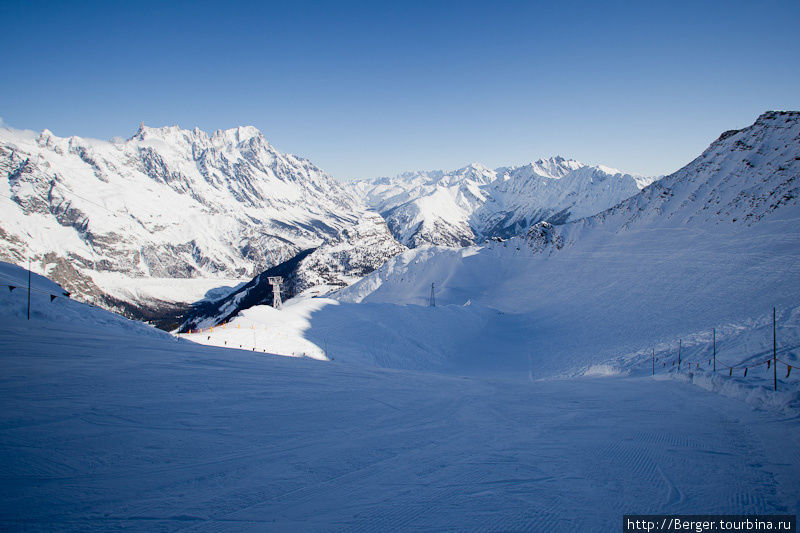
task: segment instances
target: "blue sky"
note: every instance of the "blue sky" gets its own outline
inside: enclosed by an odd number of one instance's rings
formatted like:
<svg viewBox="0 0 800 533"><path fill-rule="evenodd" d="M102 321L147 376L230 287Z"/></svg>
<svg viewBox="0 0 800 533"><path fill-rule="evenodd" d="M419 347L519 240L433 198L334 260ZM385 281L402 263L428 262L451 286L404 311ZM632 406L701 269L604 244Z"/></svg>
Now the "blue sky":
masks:
<svg viewBox="0 0 800 533"><path fill-rule="evenodd" d="M800 109L800 44L796 27L800 14L800 2L414 2L49 2L0 0L0 45L4 53L0 75L0 115L8 126L96 138L129 137L141 121L152 126L177 124L209 131L241 125L256 125L278 149L306 156L339 179L385 175L418 169L453 169L477 160L493 168L557 154L646 174L666 174L689 162L724 130L745 127L767 109Z"/></svg>

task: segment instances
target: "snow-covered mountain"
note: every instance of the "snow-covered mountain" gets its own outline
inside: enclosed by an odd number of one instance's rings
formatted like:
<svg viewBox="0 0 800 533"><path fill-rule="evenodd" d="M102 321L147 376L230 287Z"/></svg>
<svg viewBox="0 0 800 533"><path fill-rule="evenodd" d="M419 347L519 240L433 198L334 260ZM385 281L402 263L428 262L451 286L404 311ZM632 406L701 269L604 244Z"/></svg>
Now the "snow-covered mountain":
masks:
<svg viewBox="0 0 800 533"><path fill-rule="evenodd" d="M761 115L754 124L744 129L726 131L697 158L683 168L643 189L641 193L592 218L579 222L575 227L604 225L618 231L639 227L657 225L665 227L702 226L717 228L730 224L749 227L764 219L776 220L784 216L794 217L800 197L800 111L771 111Z"/></svg>
<svg viewBox="0 0 800 533"><path fill-rule="evenodd" d="M382 218L376 213L365 215L353 229L344 230L342 238L326 243L318 248L305 250L289 260L261 273L245 285L218 299L198 302L186 315L180 330L185 331L213 326L226 321L245 310L258 305L273 305L273 289L267 279L274 276L283 278L281 295L285 300L305 291L313 290L323 294L348 285L375 270L389 259L407 249L392 239L387 239L388 230Z"/></svg>
<svg viewBox="0 0 800 533"><path fill-rule="evenodd" d="M435 282L437 304L478 304L515 314L524 325L526 348L540 373L637 352L661 343L665 349L680 337L727 325L764 321L774 307L786 310L796 307L800 293L800 112L767 112L748 128L726 132L696 159L678 171L644 188L640 193L599 214L558 226L538 223L523 236L461 249L429 247L405 251L359 282L339 292L338 298L345 302L427 303L431 285Z"/></svg>
<svg viewBox="0 0 800 533"><path fill-rule="evenodd" d="M406 173L393 178L380 178L353 182L351 186L369 206L383 215L396 239L413 248L423 244L466 246L490 237L510 237L525 231L529 226L542 220L558 224L595 214L635 194L654 179L625 173L604 166L592 166L558 156L520 166L504 167L492 170L478 163L450 172L439 171Z"/></svg>
<svg viewBox="0 0 800 533"><path fill-rule="evenodd" d="M193 302L214 287L235 285L306 250L327 242L344 243L352 232L372 232L378 255L397 246L382 220L372 214L357 197L306 159L276 151L255 127L242 127L208 134L198 129L142 127L130 139L107 142L76 137L60 138L46 130L40 133L0 128L0 169L8 180L2 187L0 225L0 259L22 264L31 258L34 271L44 272L79 297L142 318L153 318L167 302Z"/></svg>

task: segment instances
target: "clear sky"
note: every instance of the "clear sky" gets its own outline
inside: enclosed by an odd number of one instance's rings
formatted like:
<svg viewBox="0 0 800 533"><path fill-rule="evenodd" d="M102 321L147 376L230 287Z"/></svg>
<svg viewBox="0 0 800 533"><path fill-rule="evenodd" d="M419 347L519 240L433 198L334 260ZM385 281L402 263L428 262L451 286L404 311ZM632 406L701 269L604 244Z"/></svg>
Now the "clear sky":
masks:
<svg viewBox="0 0 800 533"><path fill-rule="evenodd" d="M0 117L11 127L106 139L131 136L141 121L150 126L177 125L211 130L254 124L279 150L304 155L339 179L388 175L415 169L455 169L477 160L491 167L524 162L557 154L649 175L670 173L694 158L724 130L745 127L767 109L800 109L800 1L584 2L439 2L435 1L359 2L80 2L0 0Z"/></svg>

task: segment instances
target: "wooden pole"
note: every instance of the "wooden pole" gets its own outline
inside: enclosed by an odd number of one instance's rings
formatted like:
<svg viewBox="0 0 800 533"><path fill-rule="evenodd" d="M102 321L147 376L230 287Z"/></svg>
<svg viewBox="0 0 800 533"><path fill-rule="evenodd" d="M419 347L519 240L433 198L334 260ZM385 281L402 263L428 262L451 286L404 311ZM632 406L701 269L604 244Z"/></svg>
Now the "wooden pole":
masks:
<svg viewBox="0 0 800 533"><path fill-rule="evenodd" d="M682 341L683 340L679 339L679 345L678 364L678 370L680 370L681 360L681 351Z"/></svg>
<svg viewBox="0 0 800 533"><path fill-rule="evenodd" d="M775 307L773 307L773 359L774 381L774 391L777 391L777 378L776 355L776 314Z"/></svg>
<svg viewBox="0 0 800 533"><path fill-rule="evenodd" d="M30 320L30 305L31 283L31 262L29 257L28 274L28 285L27 308L27 319Z"/></svg>
<svg viewBox="0 0 800 533"><path fill-rule="evenodd" d="M713 367L713 371L715 374L716 364L716 355L715 336L715 327L713 330L713 360L714 362Z"/></svg>

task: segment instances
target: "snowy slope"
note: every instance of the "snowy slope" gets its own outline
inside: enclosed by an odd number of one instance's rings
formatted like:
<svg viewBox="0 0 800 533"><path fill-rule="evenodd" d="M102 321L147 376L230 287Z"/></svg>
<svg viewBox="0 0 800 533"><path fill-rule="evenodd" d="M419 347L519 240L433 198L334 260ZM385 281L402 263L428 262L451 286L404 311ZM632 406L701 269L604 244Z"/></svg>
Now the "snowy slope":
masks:
<svg viewBox="0 0 800 533"><path fill-rule="evenodd" d="M68 291L54 282L35 273L31 274L30 309L30 320L27 319L28 311L28 270L5 262L0 262L0 304L2 308L2 318L9 323L15 322L34 336L43 332L40 328L46 323L48 328L62 328L93 332L99 336L119 334L132 335L142 338L170 339L170 334L143 323L125 318L92 305L74 301ZM9 291L9 286L16 287Z"/></svg>
<svg viewBox="0 0 800 533"><path fill-rule="evenodd" d="M284 301L306 291L324 294L348 285L373 271L406 248L387 236L388 230L382 218L376 212L364 216L354 228L344 231L342 238L326 243L318 248L305 250L291 259L261 273L242 286L220 297L196 303L182 318L181 331L212 326L225 322L242 311L258 305L273 305L274 290L269 281L270 277L282 277L281 296Z"/></svg>
<svg viewBox="0 0 800 533"><path fill-rule="evenodd" d="M724 133L699 157L675 173L645 188L642 193L587 221L588 226L601 224L619 230L632 227L654 225L679 227L690 225L721 229L728 225L753 227L761 220L777 221L795 217L800 194L800 112L784 112L775 111L762 114L754 124L741 130L731 130Z"/></svg>
<svg viewBox="0 0 800 533"><path fill-rule="evenodd" d="M466 246L490 237L509 237L518 234L534 223L544 220L560 223L598 213L635 194L654 179L622 173L607 167L586 165L560 156L515 167L503 167L491 170L477 163L452 172L441 171L406 173L393 178L383 178L353 182L351 186L369 206L382 214L396 238L411 247L427 244L451 246Z"/></svg>
<svg viewBox="0 0 800 533"><path fill-rule="evenodd" d="M682 336L709 331L714 327L763 320L775 305L780 313L788 313L800 302L800 217L798 182L800 171L800 113L767 113L745 130L726 133L697 159L674 174L648 186L637 195L600 214L560 226L536 226L524 237L459 250L430 248L412 250L399 255L370 276L339 293L340 301L425 304L432 282L438 287L437 302L460 305L468 301L516 314L525 323L524 338L541 376L639 351L661 343L674 344Z"/></svg>
<svg viewBox="0 0 800 533"><path fill-rule="evenodd" d="M150 128L142 125L132 139L107 142L75 137L60 138L45 130L42 134L0 128L0 169L8 178L0 191L0 259L23 263L33 258L34 270L51 275L80 298L120 310L135 311L143 318L148 304L160 305L159 299L189 302L202 298L215 283L174 284L188 293L152 296L153 279L217 279L216 286L231 286L289 258L303 250L326 242L346 240L346 233L375 220L374 233L381 233L388 246L396 245L384 227L355 196L307 160L276 151L254 127L241 127L209 135L197 129L185 130L174 127Z"/></svg>
<svg viewBox="0 0 800 533"><path fill-rule="evenodd" d="M613 531L631 510L656 513L798 513L800 428L797 418L763 410L669 379L614 375L535 381L528 374L491 378L481 372L502 363L500 350L474 362L472 377L368 367L355 358L379 356L374 362L402 363L407 350L424 358L427 344L438 355L469 350L470 345L448 348L452 334L465 332L480 340L481 324L503 324L510 316L472 306L426 308L385 304L342 304L322 299L297 300L282 312L261 307L247 311L219 335L220 345L246 342L258 334L258 347L306 351L314 335L328 335L330 362L271 356L262 352L199 345L77 302L36 293L31 321L25 319L25 295L0 289L0 350L4 368L0 389L0 528L14 530L279 531ZM59 292L58 286L34 275L33 287ZM20 269L0 263L0 275L21 277ZM504 337L499 335L474 348L474 356ZM246 327L269 322L264 333ZM521 336L504 336L519 344Z"/></svg>

